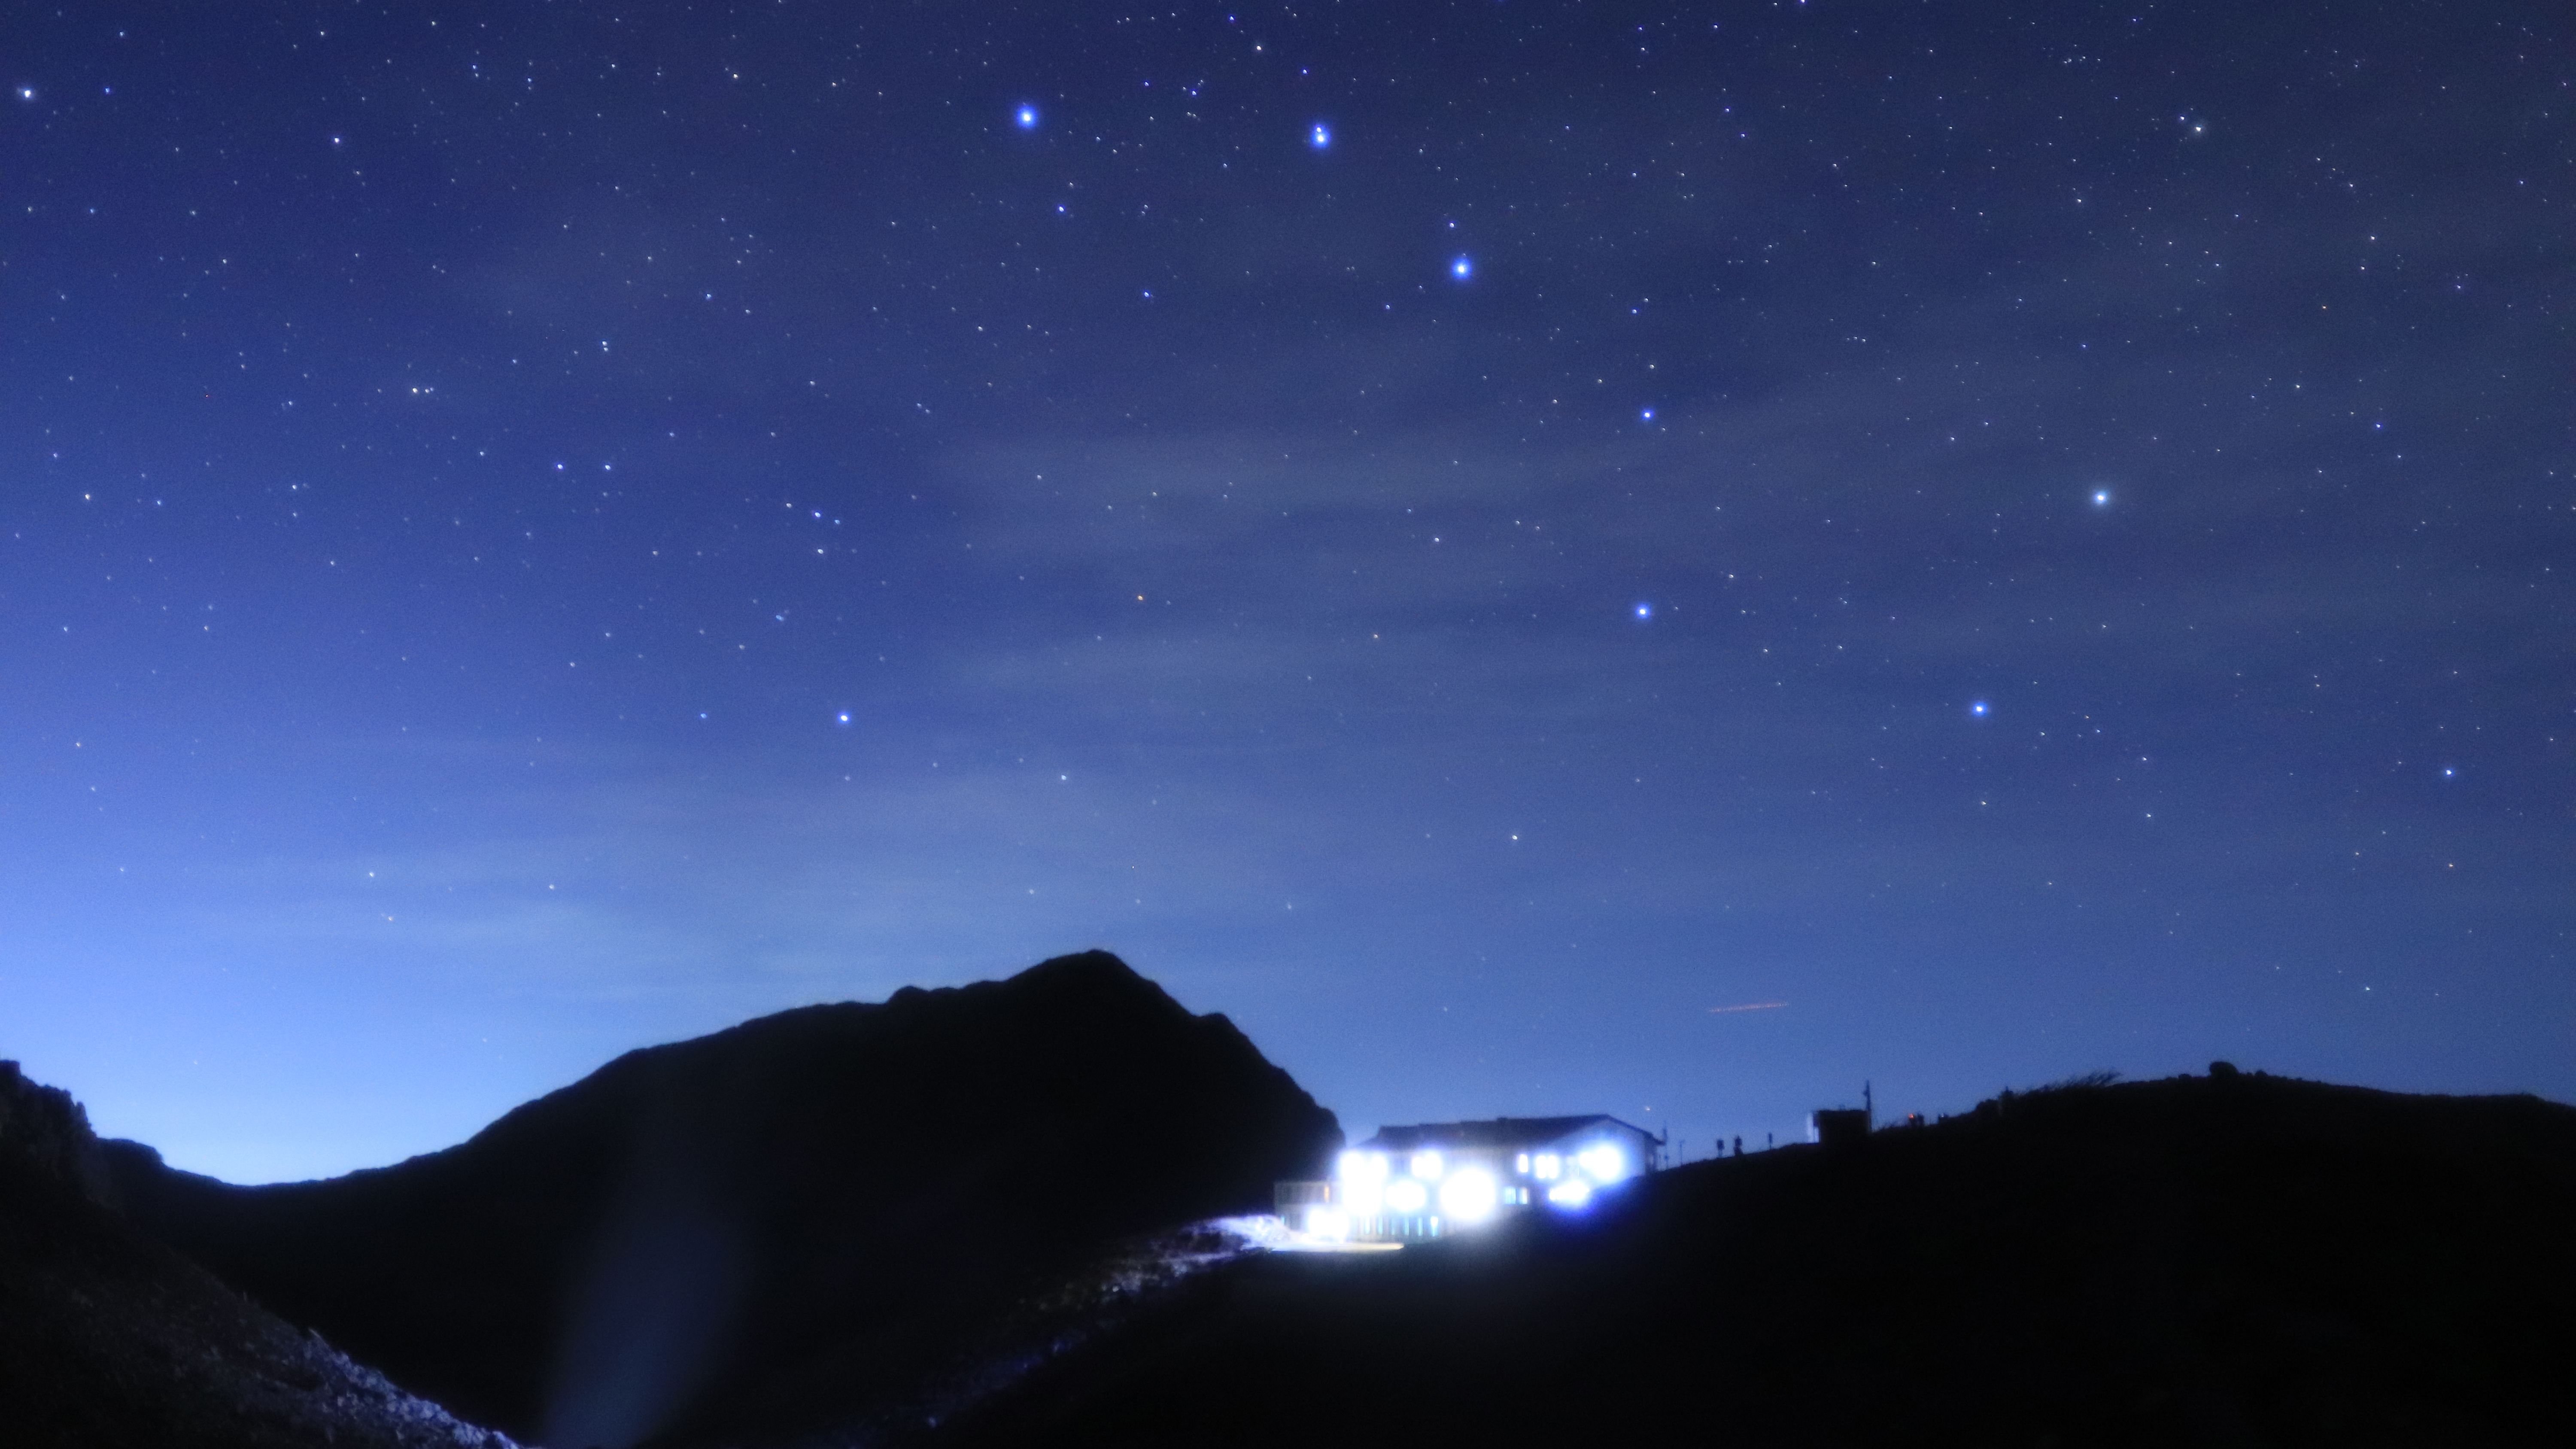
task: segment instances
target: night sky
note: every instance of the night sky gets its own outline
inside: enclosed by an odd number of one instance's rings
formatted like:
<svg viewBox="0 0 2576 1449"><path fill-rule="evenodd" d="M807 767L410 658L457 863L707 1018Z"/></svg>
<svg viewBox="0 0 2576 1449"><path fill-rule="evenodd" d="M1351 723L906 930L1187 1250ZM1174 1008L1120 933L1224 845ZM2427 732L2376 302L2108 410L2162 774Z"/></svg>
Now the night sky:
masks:
<svg viewBox="0 0 2576 1449"><path fill-rule="evenodd" d="M517 3L12 6L0 48L0 1050L182 1166L248 1181L333 1173L439 1147L623 1051L793 1005L982 979L1095 945L1242 1028L1351 1128L1465 1116L1607 1111L1681 1137L1799 1135L1813 1106L1936 1112L2072 1073L2252 1067L2400 1089L2576 1094L2576 447L2571 447L2576 38L2558 5L1324 3L1298 5Z"/></svg>

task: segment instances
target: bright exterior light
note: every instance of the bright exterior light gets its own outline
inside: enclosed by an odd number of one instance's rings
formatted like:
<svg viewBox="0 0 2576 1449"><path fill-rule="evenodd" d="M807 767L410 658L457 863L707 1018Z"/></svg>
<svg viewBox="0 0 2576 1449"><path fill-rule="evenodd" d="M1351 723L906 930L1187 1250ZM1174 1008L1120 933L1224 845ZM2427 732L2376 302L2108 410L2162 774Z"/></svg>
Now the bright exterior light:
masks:
<svg viewBox="0 0 2576 1449"><path fill-rule="evenodd" d="M1534 1176L1542 1180L1553 1180L1560 1176L1561 1169L1561 1159L1554 1153L1540 1153L1534 1160Z"/></svg>
<svg viewBox="0 0 2576 1449"><path fill-rule="evenodd" d="M1410 1169L1413 1176L1426 1181L1436 1181L1442 1176L1444 1165L1441 1155L1436 1151L1422 1151L1414 1154L1410 1163Z"/></svg>
<svg viewBox="0 0 2576 1449"><path fill-rule="evenodd" d="M1338 1241L1349 1238L1350 1224L1348 1215L1336 1209L1320 1208L1311 1209L1307 1217L1307 1230L1311 1235Z"/></svg>
<svg viewBox="0 0 2576 1449"><path fill-rule="evenodd" d="M1624 1159L1616 1146L1604 1143L1587 1149L1579 1159L1584 1169L1602 1184L1616 1183L1624 1176Z"/></svg>
<svg viewBox="0 0 2576 1449"><path fill-rule="evenodd" d="M1592 1193L1590 1185L1577 1178L1556 1185L1549 1190L1547 1195L1549 1203L1566 1208L1580 1208L1586 1205Z"/></svg>
<svg viewBox="0 0 2576 1449"><path fill-rule="evenodd" d="M1492 1215L1498 1203L1497 1186L1493 1178L1483 1170L1469 1167L1449 1176L1440 1189L1439 1200L1443 1212L1462 1223L1474 1223Z"/></svg>
<svg viewBox="0 0 2576 1449"><path fill-rule="evenodd" d="M1383 1185L1389 1168L1384 1155L1353 1150L1342 1153L1339 1160L1341 1184L1340 1198L1352 1213L1367 1217L1378 1213L1383 1199Z"/></svg>
<svg viewBox="0 0 2576 1449"><path fill-rule="evenodd" d="M1392 1212L1403 1214L1418 1212L1428 1204L1428 1192L1422 1183L1407 1179L1394 1182L1386 1188L1384 1195L1385 1206Z"/></svg>

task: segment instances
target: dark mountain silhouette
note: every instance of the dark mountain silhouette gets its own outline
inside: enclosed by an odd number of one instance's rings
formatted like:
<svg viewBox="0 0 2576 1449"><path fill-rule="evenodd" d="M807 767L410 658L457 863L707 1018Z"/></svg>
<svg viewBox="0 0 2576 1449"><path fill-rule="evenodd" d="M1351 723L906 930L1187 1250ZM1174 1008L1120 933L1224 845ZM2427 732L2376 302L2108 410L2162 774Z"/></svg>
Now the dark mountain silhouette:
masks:
<svg viewBox="0 0 2576 1449"><path fill-rule="evenodd" d="M273 1316L120 1217L107 1206L104 1165L83 1111L66 1093L27 1082L14 1062L0 1062L0 1443L15 1449L322 1449L509 1449L506 1440L454 1420Z"/></svg>
<svg viewBox="0 0 2576 1449"><path fill-rule="evenodd" d="M1194 1016L1109 954L1054 958L1007 981L785 1012L691 1041L628 1053L579 1083L514 1110L459 1147L330 1181L245 1189L169 1170L147 1148L111 1143L109 1165L128 1214L239 1288L460 1414L560 1448L769 1439L896 1411L948 1376L1033 1294L1059 1288L1133 1235L1267 1205L1273 1179L1317 1172L1342 1140L1334 1119L1219 1015Z"/></svg>
<svg viewBox="0 0 2576 1449"><path fill-rule="evenodd" d="M2405 1446L2566 1444L2576 1432L2576 1110L2530 1098L2410 1097L2228 1073L2124 1086L2080 1085L2003 1098L1936 1126L1882 1131L1840 1148L1800 1148L1692 1165L1644 1179L1583 1224L1531 1221L1380 1257L1270 1255L1200 1275L1116 1331L1057 1359L932 1436L948 1449L1058 1445L1552 1444Z"/></svg>

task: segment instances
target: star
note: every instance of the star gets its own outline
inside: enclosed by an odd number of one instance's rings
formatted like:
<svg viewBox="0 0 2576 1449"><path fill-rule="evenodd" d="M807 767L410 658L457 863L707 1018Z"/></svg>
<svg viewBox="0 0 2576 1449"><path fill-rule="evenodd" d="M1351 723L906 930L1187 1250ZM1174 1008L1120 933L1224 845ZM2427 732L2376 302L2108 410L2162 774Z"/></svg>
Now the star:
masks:
<svg viewBox="0 0 2576 1449"><path fill-rule="evenodd" d="M1651 620L1653 613L1653 606L1648 602L1641 601L1633 605L1632 612L1634 617L1641 621Z"/></svg>
<svg viewBox="0 0 2576 1449"><path fill-rule="evenodd" d="M1332 135L1328 126L1320 122L1311 126L1307 143L1315 150L1324 150L1329 148L1332 142Z"/></svg>
<svg viewBox="0 0 2576 1449"><path fill-rule="evenodd" d="M1027 130L1035 129L1040 119L1038 110L1031 104L1022 104L1015 113L1015 122L1020 129Z"/></svg>
<svg viewBox="0 0 2576 1449"><path fill-rule="evenodd" d="M1989 713L1989 706L1987 702L1980 700L1971 703L1970 710L1971 716L1984 717Z"/></svg>
<svg viewBox="0 0 2576 1449"><path fill-rule="evenodd" d="M2098 507L2106 506L2110 500L2110 494L2108 490L2097 490L2092 495L2092 502Z"/></svg>
<svg viewBox="0 0 2576 1449"><path fill-rule="evenodd" d="M1471 278L1474 272L1474 263L1470 257L1462 254L1453 258L1449 269L1453 278L1463 281Z"/></svg>

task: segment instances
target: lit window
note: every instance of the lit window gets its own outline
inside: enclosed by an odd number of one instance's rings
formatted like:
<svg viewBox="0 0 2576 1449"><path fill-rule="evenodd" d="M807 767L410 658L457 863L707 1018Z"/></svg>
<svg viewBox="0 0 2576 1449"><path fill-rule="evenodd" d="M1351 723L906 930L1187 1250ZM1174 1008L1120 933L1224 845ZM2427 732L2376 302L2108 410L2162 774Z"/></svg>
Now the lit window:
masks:
<svg viewBox="0 0 2576 1449"><path fill-rule="evenodd" d="M1531 1159L1529 1154L1522 1153L1517 1155L1515 1167L1516 1171L1519 1175L1526 1176L1531 1172Z"/></svg>
<svg viewBox="0 0 2576 1449"><path fill-rule="evenodd" d="M1542 1153L1537 1155L1534 1162L1535 1176L1542 1180L1555 1180L1560 1174L1560 1160L1555 1153Z"/></svg>
<svg viewBox="0 0 2576 1449"><path fill-rule="evenodd" d="M1428 1192L1422 1183L1408 1179L1395 1181L1384 1190L1384 1204L1391 1211L1403 1214L1418 1212L1428 1203Z"/></svg>
<svg viewBox="0 0 2576 1449"><path fill-rule="evenodd" d="M1591 1147L1582 1153L1579 1159L1584 1169L1600 1182L1606 1184L1618 1182L1624 1175L1624 1158L1616 1146L1602 1142Z"/></svg>
<svg viewBox="0 0 2576 1449"><path fill-rule="evenodd" d="M1427 1150L1413 1154L1410 1165L1411 1171L1414 1176L1425 1181L1436 1181L1442 1176L1444 1164L1440 1152Z"/></svg>
<svg viewBox="0 0 2576 1449"><path fill-rule="evenodd" d="M1441 1186L1439 1200L1443 1212L1463 1223L1473 1223L1491 1215L1497 1205L1497 1186L1490 1174L1481 1169L1469 1167L1452 1174Z"/></svg>

